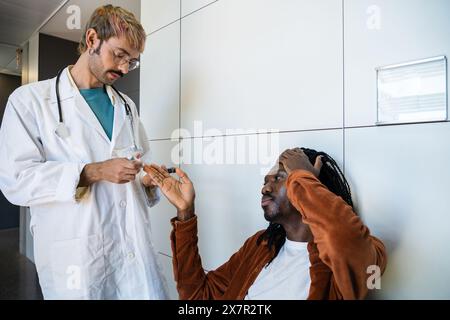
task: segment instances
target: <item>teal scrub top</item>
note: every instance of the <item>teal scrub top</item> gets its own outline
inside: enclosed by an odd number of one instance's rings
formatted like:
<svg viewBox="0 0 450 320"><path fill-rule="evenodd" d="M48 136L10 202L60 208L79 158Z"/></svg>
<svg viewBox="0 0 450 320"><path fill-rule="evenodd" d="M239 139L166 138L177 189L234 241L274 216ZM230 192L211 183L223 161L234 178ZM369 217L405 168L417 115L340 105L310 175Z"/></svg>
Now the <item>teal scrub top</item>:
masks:
<svg viewBox="0 0 450 320"><path fill-rule="evenodd" d="M83 89L79 90L81 94L84 98L96 116L104 130L110 140L112 139L112 135L114 119L114 108L108 95L106 91L103 87L99 87L101 88Z"/></svg>

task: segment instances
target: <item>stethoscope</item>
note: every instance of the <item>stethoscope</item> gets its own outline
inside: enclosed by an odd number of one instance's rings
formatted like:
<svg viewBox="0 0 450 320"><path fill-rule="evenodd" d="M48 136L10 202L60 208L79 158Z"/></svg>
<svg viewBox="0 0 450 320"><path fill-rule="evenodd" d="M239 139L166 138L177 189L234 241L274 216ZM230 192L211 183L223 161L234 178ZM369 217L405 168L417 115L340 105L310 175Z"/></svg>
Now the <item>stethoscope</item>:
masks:
<svg viewBox="0 0 450 320"><path fill-rule="evenodd" d="M64 139L70 136L69 132L63 121L62 111L59 90L59 85L60 77L62 73L65 68L63 68L57 74L55 87L57 103L59 118L59 122L55 130L55 134L59 137ZM126 116L129 120L132 139L133 143L132 147L134 150L138 150L134 133L133 118L130 106L129 105L126 100L115 87L111 85L111 87L114 91L121 99L125 108Z"/></svg>

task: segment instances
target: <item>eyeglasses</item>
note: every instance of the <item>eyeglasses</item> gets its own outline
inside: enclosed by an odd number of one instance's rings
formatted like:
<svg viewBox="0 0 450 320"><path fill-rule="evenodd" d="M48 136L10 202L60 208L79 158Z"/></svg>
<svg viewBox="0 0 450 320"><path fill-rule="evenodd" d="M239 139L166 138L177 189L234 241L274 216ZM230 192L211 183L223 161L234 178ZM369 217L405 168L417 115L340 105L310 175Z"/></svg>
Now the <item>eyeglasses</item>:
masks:
<svg viewBox="0 0 450 320"><path fill-rule="evenodd" d="M129 71L135 70L135 69L139 67L140 63L141 62L137 59L130 59L129 55L121 52L120 53L116 53L113 49L119 50L117 49L119 48L114 47L106 42L103 43L105 43L112 49L111 52L113 56L114 63L121 65L128 63L128 67Z"/></svg>

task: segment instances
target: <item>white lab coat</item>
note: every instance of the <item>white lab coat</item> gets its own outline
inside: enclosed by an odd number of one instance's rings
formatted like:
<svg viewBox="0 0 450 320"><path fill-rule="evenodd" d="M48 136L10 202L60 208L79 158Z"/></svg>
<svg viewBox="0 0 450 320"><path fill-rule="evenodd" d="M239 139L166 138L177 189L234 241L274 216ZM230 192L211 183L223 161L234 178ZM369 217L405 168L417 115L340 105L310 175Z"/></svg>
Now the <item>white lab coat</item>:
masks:
<svg viewBox="0 0 450 320"><path fill-rule="evenodd" d="M5 111L0 133L0 188L8 200L17 205L31 207L31 230L34 241L34 256L40 284L45 299L168 299L167 290L158 259L158 255L153 248L148 208L158 202L159 194L146 192L140 181L142 174L133 182L125 184L115 184L104 181L94 184L88 188L77 188L80 175L85 164L114 158L114 150L131 146L132 140L122 101L108 86L108 94L114 106L114 124L111 142L96 117L79 92L67 68L61 74L59 85L63 118L71 136L64 139L57 136L54 131L58 123L58 112L55 90L56 78L19 87L10 97ZM124 94L132 110L137 145L148 151L148 141L133 102Z"/></svg>

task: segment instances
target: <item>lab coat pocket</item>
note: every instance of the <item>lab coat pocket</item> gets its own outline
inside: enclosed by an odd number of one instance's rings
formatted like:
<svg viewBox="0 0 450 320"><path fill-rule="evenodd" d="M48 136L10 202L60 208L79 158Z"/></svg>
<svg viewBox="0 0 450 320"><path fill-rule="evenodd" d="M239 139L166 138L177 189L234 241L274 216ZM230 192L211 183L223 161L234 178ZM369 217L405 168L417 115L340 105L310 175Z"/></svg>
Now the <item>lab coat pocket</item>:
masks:
<svg viewBox="0 0 450 320"><path fill-rule="evenodd" d="M58 297L62 299L101 299L102 285L104 281L105 269L105 264L103 252L103 240L101 235L93 235L85 237L54 242L51 247L51 263L54 287Z"/></svg>

